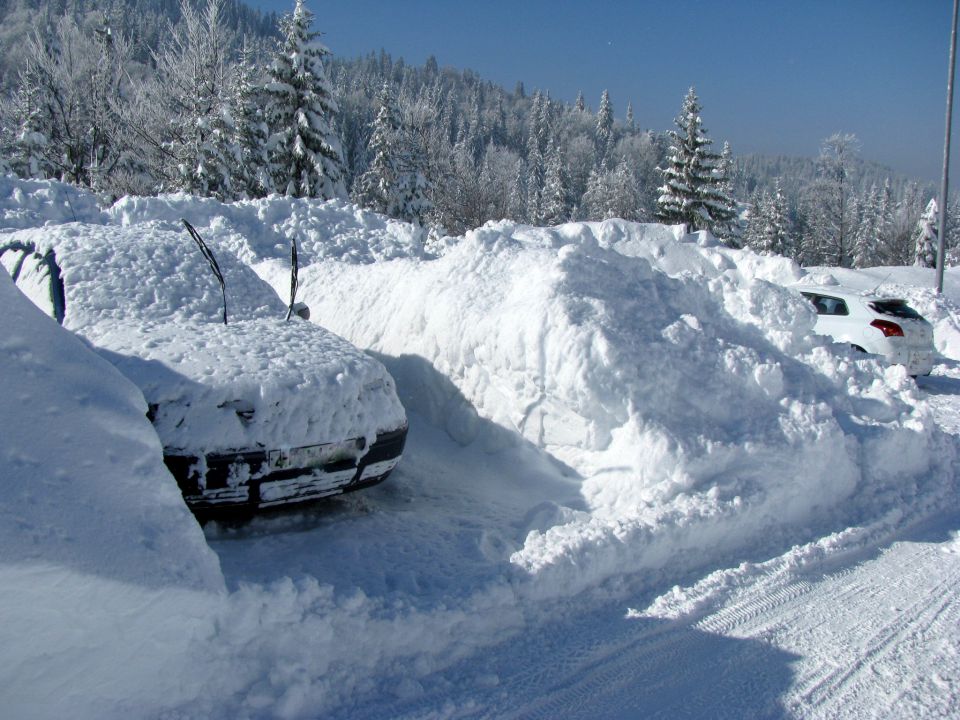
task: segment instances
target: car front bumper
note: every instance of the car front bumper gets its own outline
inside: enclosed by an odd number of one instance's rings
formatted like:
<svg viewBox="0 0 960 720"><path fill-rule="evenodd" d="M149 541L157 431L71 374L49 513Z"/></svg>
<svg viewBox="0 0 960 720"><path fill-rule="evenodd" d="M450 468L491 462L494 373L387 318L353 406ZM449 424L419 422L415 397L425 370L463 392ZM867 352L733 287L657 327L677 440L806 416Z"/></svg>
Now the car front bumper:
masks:
<svg viewBox="0 0 960 720"><path fill-rule="evenodd" d="M165 453L164 462L177 481L188 507L201 519L209 519L238 510L252 510L295 504L368 487L384 481L400 460L405 444L407 425L395 430L379 433L374 443L364 452L365 442L361 439L296 448L208 454L204 456Z"/></svg>

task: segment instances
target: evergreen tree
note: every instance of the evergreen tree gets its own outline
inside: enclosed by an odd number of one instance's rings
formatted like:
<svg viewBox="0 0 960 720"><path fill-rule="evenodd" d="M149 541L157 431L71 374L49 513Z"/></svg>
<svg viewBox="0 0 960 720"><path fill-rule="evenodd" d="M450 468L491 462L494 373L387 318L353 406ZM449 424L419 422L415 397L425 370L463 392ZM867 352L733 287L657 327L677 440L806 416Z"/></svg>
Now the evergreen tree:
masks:
<svg viewBox="0 0 960 720"><path fill-rule="evenodd" d="M508 210L510 218L521 223L528 221L527 213L528 201L528 182L526 165L522 158L516 161L513 186Z"/></svg>
<svg viewBox="0 0 960 720"><path fill-rule="evenodd" d="M936 256L938 211L936 199L931 199L919 221L917 227L914 257L914 265L918 267L931 268L936 267Z"/></svg>
<svg viewBox="0 0 960 720"><path fill-rule="evenodd" d="M316 40L320 33L310 30L314 15L304 6L304 0L296 0L294 12L281 21L283 40L269 69L269 76L265 87L268 97L268 124L271 133L268 143L275 187L286 195L298 197L319 197L325 199L345 196L341 144L334 131L333 120L338 108L322 62L331 52Z"/></svg>
<svg viewBox="0 0 960 720"><path fill-rule="evenodd" d="M605 89L602 94L596 122L595 135L596 161L598 167L607 159L607 154L612 141L613 127L613 110L608 91Z"/></svg>
<svg viewBox="0 0 960 720"><path fill-rule="evenodd" d="M556 142L547 160L545 182L543 197L542 220L544 224L551 225L561 224L569 219L569 206L568 183L562 151L560 144Z"/></svg>
<svg viewBox="0 0 960 720"><path fill-rule="evenodd" d="M585 107L585 103L582 91L578 91L577 97L575 101L575 108L579 113L584 113L586 109Z"/></svg>
<svg viewBox="0 0 960 720"><path fill-rule="evenodd" d="M810 189L810 209L814 217L811 224L814 234L809 240L810 251L816 253L819 263L847 267L852 262L852 249L856 223L856 204L849 177L850 165L856 153L857 140L854 135L837 133L824 140L819 161L819 177Z"/></svg>
<svg viewBox="0 0 960 720"><path fill-rule="evenodd" d="M664 181L657 203L657 218L662 222L669 224L685 223L690 230L723 228L733 219L731 211L732 201L723 190L724 177L718 169L720 156L708 150L713 141L707 138L700 115L701 107L692 86L685 97L680 115L674 120L679 131L670 131L671 146L668 152L667 166L661 169Z"/></svg>
<svg viewBox="0 0 960 720"><path fill-rule="evenodd" d="M388 82L384 82L378 100L379 107L368 146L372 160L368 170L360 177L354 188L354 201L377 212L393 216L397 214L400 206L398 160L398 128L391 90Z"/></svg>
<svg viewBox="0 0 960 720"><path fill-rule="evenodd" d="M237 196L252 198L263 197L273 191L272 179L269 172L267 148L267 128L262 109L262 93L258 86L252 50L245 40L238 61L234 68L228 103L228 110L233 122L232 155L233 163L232 185Z"/></svg>
<svg viewBox="0 0 960 720"><path fill-rule="evenodd" d="M54 166L48 159L49 132L50 130L44 110L44 88L34 68L29 66L21 70L18 85L12 97L10 112L10 127L15 128L13 136L6 140L9 146L8 154L13 171L22 177L41 179L51 177L54 171ZM4 122L4 130L8 126Z"/></svg>
<svg viewBox="0 0 960 720"><path fill-rule="evenodd" d="M153 136L153 146L162 150L155 162L155 170L161 177L164 188L228 199L232 197L230 152L226 148L232 134L225 107L229 76L227 68L228 44L222 13L223 0L208 0L204 13L199 13L188 0L181 0L182 23L170 36L169 42L155 55L157 78L149 99L154 114L144 132Z"/></svg>
<svg viewBox="0 0 960 720"><path fill-rule="evenodd" d="M732 176L734 169L734 164L730 143L725 141L715 175L717 179L716 205L711 211L714 222L710 230L717 236L723 238L728 246L737 247L741 245L742 228L740 224L737 204L733 198L732 189Z"/></svg>
<svg viewBox="0 0 960 720"><path fill-rule="evenodd" d="M639 193L635 176L626 157L623 157L614 170L609 182L610 199L607 204L608 217L616 217L630 221L637 221L641 219L641 213Z"/></svg>
<svg viewBox="0 0 960 720"><path fill-rule="evenodd" d="M631 131L635 130L635 121L633 108L632 103L628 102L626 113L625 123L627 129Z"/></svg>
<svg viewBox="0 0 960 720"><path fill-rule="evenodd" d="M787 210L787 203L778 178L773 196L769 198L765 215L766 222L764 230L763 251L766 254L786 256L790 255L790 245L789 220Z"/></svg>
<svg viewBox="0 0 960 720"><path fill-rule="evenodd" d="M879 228L879 192L874 184L864 198L861 207L859 222L854 234L852 254L852 266L856 268L870 267L878 264Z"/></svg>

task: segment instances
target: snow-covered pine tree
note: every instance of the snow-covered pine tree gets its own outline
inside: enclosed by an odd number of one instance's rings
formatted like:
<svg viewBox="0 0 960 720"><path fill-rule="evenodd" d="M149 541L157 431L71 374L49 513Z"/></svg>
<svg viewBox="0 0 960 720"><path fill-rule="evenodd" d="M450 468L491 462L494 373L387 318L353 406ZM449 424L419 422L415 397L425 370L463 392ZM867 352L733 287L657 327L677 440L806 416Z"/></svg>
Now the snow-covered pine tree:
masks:
<svg viewBox="0 0 960 720"><path fill-rule="evenodd" d="M584 97L582 91L578 91L577 97L575 101L575 108L578 112L582 113L586 110Z"/></svg>
<svg viewBox="0 0 960 720"><path fill-rule="evenodd" d="M526 164L521 157L516 162L513 186L508 210L510 218L519 223L527 222L528 182Z"/></svg>
<svg viewBox="0 0 960 720"><path fill-rule="evenodd" d="M765 247L765 231L770 200L769 193L756 187L747 204L748 210L742 239L744 246L748 247L758 254L763 254Z"/></svg>
<svg viewBox="0 0 960 720"><path fill-rule="evenodd" d="M334 130L333 117L339 111L322 61L331 52L316 40L320 33L310 30L314 15L306 7L303 0L296 0L295 11L280 22L283 39L270 67L265 88L268 98L267 110L270 133L268 147L274 184L277 190L290 196L332 198L345 196L341 144Z"/></svg>
<svg viewBox="0 0 960 720"><path fill-rule="evenodd" d="M610 148L612 142L613 128L613 107L607 90L605 89L602 94L597 116L595 131L595 148L596 162L597 168L607 160L607 154Z"/></svg>
<svg viewBox="0 0 960 720"><path fill-rule="evenodd" d="M556 225L566 222L569 218L569 206L568 183L562 151L559 143L555 143L547 159L544 191L543 196L542 219L544 225Z"/></svg>
<svg viewBox="0 0 960 720"><path fill-rule="evenodd" d="M725 141L715 173L718 180L717 185L716 204L711 210L711 216L715 219L710 231L725 241L729 247L740 247L742 243L742 233L743 229L740 224L738 207L736 202L733 198L733 174L735 166L729 142Z"/></svg>
<svg viewBox="0 0 960 720"><path fill-rule="evenodd" d="M775 183L774 194L769 197L765 215L766 222L764 233L763 249L766 254L788 256L790 252L790 245L789 220L787 212L787 203L778 177Z"/></svg>
<svg viewBox="0 0 960 720"><path fill-rule="evenodd" d="M609 183L609 188L611 196L608 205L608 215L630 221L639 221L641 217L639 190L635 175L626 156L623 156L613 171Z"/></svg>
<svg viewBox="0 0 960 720"><path fill-rule="evenodd" d="M602 165L593 169L590 174L587 184L587 188L582 198L580 208L581 220L599 221L614 217L612 177L604 161Z"/></svg>
<svg viewBox="0 0 960 720"><path fill-rule="evenodd" d="M810 225L814 235L808 239L811 251L815 251L819 258L817 263L846 267L851 263L856 213L856 197L852 190L849 176L851 163L857 151L858 141L853 134L835 133L823 141L819 162L819 176L809 189L809 206L812 217Z"/></svg>
<svg viewBox="0 0 960 720"><path fill-rule="evenodd" d="M625 124L626 128L632 132L635 128L635 121L633 108L632 103L628 102L626 113Z"/></svg>
<svg viewBox="0 0 960 720"><path fill-rule="evenodd" d="M378 97L378 108L367 150L372 159L367 171L354 184L353 200L362 206L387 215L396 216L400 207L398 161L398 130L395 107L389 82L385 80Z"/></svg>
<svg viewBox="0 0 960 720"><path fill-rule="evenodd" d="M852 266L856 268L872 267L879 264L878 254L879 238L879 193L877 187L873 184L861 203L859 222L854 233L852 256Z"/></svg>
<svg viewBox="0 0 960 720"><path fill-rule="evenodd" d="M701 107L694 88L691 86L684 100L681 112L675 120L678 130L669 132L671 143L668 153L666 167L660 169L664 180L657 203L657 219L668 224L686 224L690 230L722 228L732 220L730 209L733 203L723 190L724 177L718 170L720 156L708 150L712 142L706 135L700 115Z"/></svg>
<svg viewBox="0 0 960 720"><path fill-rule="evenodd" d="M928 204L918 223L915 246L914 259L914 265L918 267L931 268L936 267L936 258L938 211L936 199L931 199Z"/></svg>
<svg viewBox="0 0 960 720"><path fill-rule="evenodd" d="M262 96L252 49L245 40L241 48L239 60L233 69L231 85L227 101L228 111L232 120L233 134L231 147L235 160L231 179L235 195L239 197L256 198L263 197L273 191L272 178L269 171L267 148L267 128L262 107Z"/></svg>
<svg viewBox="0 0 960 720"><path fill-rule="evenodd" d="M174 189L205 196L212 195L222 199L231 197L230 180L233 171L226 147L232 133L224 113L229 77L227 68L228 42L223 15L223 0L209 0L203 13L198 12L189 0L180 0L182 20L160 51L156 53L157 79L151 99L154 116L145 132L154 136L154 146L162 148L155 169L166 189Z"/></svg>
<svg viewBox="0 0 960 720"><path fill-rule="evenodd" d="M13 131L10 138L4 138L9 147L5 149L14 172L21 177L43 179L53 176L54 167L48 159L49 131L48 118L43 111L45 93L45 89L33 65L29 65L20 72L18 84L11 98L8 115L9 119L9 126ZM5 135L8 128L6 121L3 126Z"/></svg>

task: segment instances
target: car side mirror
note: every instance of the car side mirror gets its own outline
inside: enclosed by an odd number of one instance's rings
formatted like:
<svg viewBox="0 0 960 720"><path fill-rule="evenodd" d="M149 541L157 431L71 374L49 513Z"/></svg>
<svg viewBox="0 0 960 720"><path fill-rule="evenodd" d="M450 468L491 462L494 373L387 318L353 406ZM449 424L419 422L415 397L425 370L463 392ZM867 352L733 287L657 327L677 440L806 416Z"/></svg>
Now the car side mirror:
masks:
<svg viewBox="0 0 960 720"><path fill-rule="evenodd" d="M310 320L310 310L307 304L303 302L295 302L292 307L293 313L305 320Z"/></svg>

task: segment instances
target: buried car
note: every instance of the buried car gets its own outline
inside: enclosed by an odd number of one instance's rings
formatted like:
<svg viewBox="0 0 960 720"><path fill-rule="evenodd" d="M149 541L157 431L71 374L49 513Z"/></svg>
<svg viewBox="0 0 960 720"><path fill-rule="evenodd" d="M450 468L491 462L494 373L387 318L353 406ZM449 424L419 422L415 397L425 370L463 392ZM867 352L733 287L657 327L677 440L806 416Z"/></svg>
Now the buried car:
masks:
<svg viewBox="0 0 960 720"><path fill-rule="evenodd" d="M850 344L854 349L883 356L889 363L904 365L911 376L928 375L932 371L934 355L933 330L929 322L900 298L875 295L840 286L798 286L792 286L812 303L817 313L817 319L814 329L817 333L830 336L836 341Z"/></svg>
<svg viewBox="0 0 960 720"><path fill-rule="evenodd" d="M220 286L205 258L178 227L160 223L135 228L74 224L5 233L0 238L0 261L27 296L63 325L79 334L141 389L148 405L148 414L163 445L166 464L178 482L189 507L201 518L214 517L229 509L255 509L298 503L383 482L400 460L407 431L406 417L392 378L381 363L324 328L293 316L271 287L229 252L216 251L225 286ZM225 323L228 305L232 319Z"/></svg>

